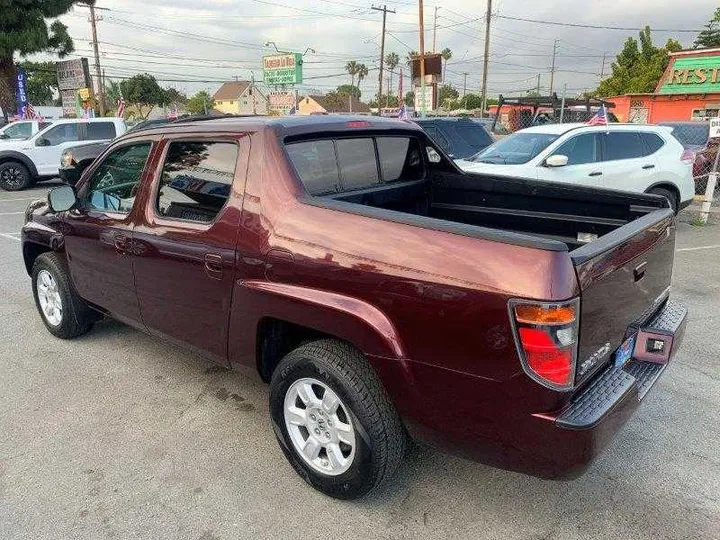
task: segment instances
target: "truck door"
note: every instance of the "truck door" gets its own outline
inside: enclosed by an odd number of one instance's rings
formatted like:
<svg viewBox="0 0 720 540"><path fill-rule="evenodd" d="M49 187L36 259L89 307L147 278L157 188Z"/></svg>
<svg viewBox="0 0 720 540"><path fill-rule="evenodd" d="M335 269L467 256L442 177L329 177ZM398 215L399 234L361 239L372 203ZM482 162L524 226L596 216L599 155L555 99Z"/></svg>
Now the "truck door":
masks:
<svg viewBox="0 0 720 540"><path fill-rule="evenodd" d="M114 317L132 324L141 324L141 320L133 273L131 251L134 221L137 210L135 199L144 176L145 166L154 143L150 140L130 142L114 149L103 158L79 189L77 207L66 214L64 240L70 270L74 285L82 298L110 312Z"/></svg>
<svg viewBox="0 0 720 540"><path fill-rule="evenodd" d="M228 327L235 273L235 248L239 229L246 168L238 165L241 155L248 156L249 137L200 137L195 139L165 139L162 154L142 217L134 230L133 245L135 278L143 322L151 332L210 355L217 361L227 364Z"/></svg>
<svg viewBox="0 0 720 540"><path fill-rule="evenodd" d="M59 168L62 154L65 149L77 145L79 140L81 140L81 124L77 122L57 124L33 139L28 141L29 148L26 151L35 164L39 175L42 176L56 176L59 172Z"/></svg>

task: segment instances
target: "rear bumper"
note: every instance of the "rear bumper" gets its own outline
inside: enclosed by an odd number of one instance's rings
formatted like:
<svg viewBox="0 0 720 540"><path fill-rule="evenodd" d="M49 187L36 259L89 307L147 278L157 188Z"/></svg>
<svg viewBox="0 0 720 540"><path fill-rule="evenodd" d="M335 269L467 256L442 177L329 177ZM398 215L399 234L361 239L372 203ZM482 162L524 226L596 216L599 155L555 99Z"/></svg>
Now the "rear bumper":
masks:
<svg viewBox="0 0 720 540"><path fill-rule="evenodd" d="M680 345L684 334L687 310L675 302L668 301L660 311L639 329L636 347L632 360L621 367L609 366L592 380L588 386L559 411L518 416L466 418L465 428L473 424L475 429L465 429L463 433L451 433L446 429L410 421L408 427L413 435L451 452L498 467L550 479L572 479L581 475L590 465L594 459L610 442L631 416L661 376ZM667 340L667 347L661 355L649 360L644 347L648 338ZM459 395L471 390L455 378ZM503 407L511 408L513 404L506 401ZM478 398L487 392L483 391L475 393ZM443 384L438 375L435 384ZM485 433L479 434L484 425Z"/></svg>

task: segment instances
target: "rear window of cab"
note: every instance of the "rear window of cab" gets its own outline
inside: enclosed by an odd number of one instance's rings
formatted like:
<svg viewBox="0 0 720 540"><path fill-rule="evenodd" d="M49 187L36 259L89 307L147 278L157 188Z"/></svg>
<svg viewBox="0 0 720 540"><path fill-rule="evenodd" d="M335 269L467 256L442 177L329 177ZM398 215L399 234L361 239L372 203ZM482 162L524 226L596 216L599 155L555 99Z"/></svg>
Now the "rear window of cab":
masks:
<svg viewBox="0 0 720 540"><path fill-rule="evenodd" d="M286 147L287 152L305 189L312 195L325 195L367 189L386 183L402 181L420 180L425 177L425 168L420 141L416 137L400 136L378 136L312 140L289 143Z"/></svg>

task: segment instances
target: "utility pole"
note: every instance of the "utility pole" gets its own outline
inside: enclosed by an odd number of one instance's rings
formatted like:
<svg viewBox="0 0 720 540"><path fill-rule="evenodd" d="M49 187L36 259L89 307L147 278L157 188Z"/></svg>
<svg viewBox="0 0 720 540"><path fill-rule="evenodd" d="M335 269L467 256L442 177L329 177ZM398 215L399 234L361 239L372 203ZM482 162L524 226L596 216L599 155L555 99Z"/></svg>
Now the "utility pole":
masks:
<svg viewBox="0 0 720 540"><path fill-rule="evenodd" d="M556 59L557 49L559 42L558 38L554 42L553 48L552 63L550 76L549 91L550 96L553 96L554 85L555 63Z"/></svg>
<svg viewBox="0 0 720 540"><path fill-rule="evenodd" d="M469 73L467 72L463 72L464 81L463 84L463 96L464 98L466 94L467 82L467 77Z"/></svg>
<svg viewBox="0 0 720 540"><path fill-rule="evenodd" d="M437 21L437 16L439 7L435 6L434 12L434 16L433 37L433 47L432 49L434 54L437 51L436 46Z"/></svg>
<svg viewBox="0 0 720 540"><path fill-rule="evenodd" d="M537 87L536 91L539 98L540 95L541 81L541 74L538 74L537 77Z"/></svg>
<svg viewBox="0 0 720 540"><path fill-rule="evenodd" d="M99 49L97 34L97 29L96 22L101 19L95 15L95 8L94 4L88 4L90 12L90 17L95 61L95 67L99 99L100 115L105 116L105 98L102 78L101 77L101 73Z"/></svg>
<svg viewBox="0 0 720 540"><path fill-rule="evenodd" d="M483 115L486 108L487 96L487 80L489 56L490 36L491 13L492 7L492 0L487 0L487 4L485 36L485 42L483 66L482 88L481 95L482 98L481 103L481 116Z"/></svg>
<svg viewBox="0 0 720 540"><path fill-rule="evenodd" d="M373 5L370 9L377 11L382 11L383 15L382 26L381 47L380 56L380 63L378 83L379 84L378 95L378 100L380 100L382 95L383 83L384 52L385 39L386 29L386 17L388 12L394 14L396 10L391 10L387 8L387 5L383 5L382 7L377 7Z"/></svg>
<svg viewBox="0 0 720 540"><path fill-rule="evenodd" d="M606 53L603 53L601 68L600 75L600 81L602 81L604 77L604 71L606 59Z"/></svg>
<svg viewBox="0 0 720 540"><path fill-rule="evenodd" d="M421 96L420 103L421 107L420 114L421 118L425 117L426 106L425 93L425 69L424 58L425 60L424 26L423 0L419 0L419 32L420 62Z"/></svg>

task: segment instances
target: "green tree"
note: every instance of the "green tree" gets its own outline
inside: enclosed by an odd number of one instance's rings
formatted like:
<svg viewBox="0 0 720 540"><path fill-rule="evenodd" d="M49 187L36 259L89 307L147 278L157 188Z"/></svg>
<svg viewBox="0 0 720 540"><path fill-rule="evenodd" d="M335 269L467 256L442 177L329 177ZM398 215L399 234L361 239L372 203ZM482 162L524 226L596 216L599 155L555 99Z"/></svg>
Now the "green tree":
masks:
<svg viewBox="0 0 720 540"><path fill-rule="evenodd" d="M398 97L393 94L381 94L383 95L376 94L372 101L369 104L370 107L375 108L394 107L398 107L399 105Z"/></svg>
<svg viewBox="0 0 720 540"><path fill-rule="evenodd" d="M419 56L418 52L414 50L412 50L407 53L406 60L406 64L411 67L412 65L413 60Z"/></svg>
<svg viewBox="0 0 720 540"><path fill-rule="evenodd" d="M703 30L698 35L693 44L693 48L709 48L720 47L720 8L716 8L713 16L709 22L705 25Z"/></svg>
<svg viewBox="0 0 720 540"><path fill-rule="evenodd" d="M451 84L447 84L440 87L438 93L438 102L443 108L451 111L453 107L450 105L457 104L455 103L459 96L459 93Z"/></svg>
<svg viewBox="0 0 720 540"><path fill-rule="evenodd" d="M361 99L361 92L358 87L346 84L337 87L336 91L335 93L348 96L349 95L353 96L357 99Z"/></svg>
<svg viewBox="0 0 720 540"><path fill-rule="evenodd" d="M213 109L213 99L207 91L201 90L187 100L185 107L190 114L205 114Z"/></svg>
<svg viewBox="0 0 720 540"><path fill-rule="evenodd" d="M138 107L141 118L147 118L152 109L156 105L162 105L164 98L164 94L163 90L158 84L154 76L146 73L136 75L121 83L122 94L127 102ZM142 112L144 108L148 108L146 112Z"/></svg>
<svg viewBox="0 0 720 540"><path fill-rule="evenodd" d="M57 92L58 88L56 65L54 62L36 62L24 61L19 64L27 72L27 96L28 102L34 105L50 105L54 103L53 94Z"/></svg>
<svg viewBox="0 0 720 540"><path fill-rule="evenodd" d="M413 107L414 105L415 95L413 91L409 91L405 94L404 101L405 105L409 107Z"/></svg>
<svg viewBox="0 0 720 540"><path fill-rule="evenodd" d="M386 55L384 61L387 69L389 73L389 84L388 93L393 87L393 73L400 61L400 58L398 54L393 52Z"/></svg>
<svg viewBox="0 0 720 540"><path fill-rule="evenodd" d="M118 100L122 97L122 93L121 89L120 82L113 80L108 80L105 85L105 89L106 101L108 108L112 108L117 106Z"/></svg>
<svg viewBox="0 0 720 540"><path fill-rule="evenodd" d="M451 49L447 48L444 48L441 52L442 59L444 60L442 79L445 80L445 77L447 65L448 61L452 58L453 55Z"/></svg>
<svg viewBox="0 0 720 540"><path fill-rule="evenodd" d="M14 58L16 54L22 57L43 52L64 57L74 50L73 43L67 31L67 27L58 20L48 23L47 19L54 19L68 12L75 2L74 0L1 0L0 5L0 106L6 116L13 113L16 109L15 89L16 73ZM81 3L93 3L95 0L85 0Z"/></svg>
<svg viewBox="0 0 720 540"><path fill-rule="evenodd" d="M669 61L668 53L682 50L681 44L675 40L669 39L664 48L658 48L652 45L650 28L646 26L639 34L639 40L629 36L625 42L622 50L612 64L611 75L602 81L594 94L601 96L609 96L630 93L648 93L654 91Z"/></svg>
<svg viewBox="0 0 720 540"><path fill-rule="evenodd" d="M359 63L353 60L354 61L348 61L345 67L345 69L351 77L351 86L355 86L355 78L358 73Z"/></svg>
<svg viewBox="0 0 720 540"><path fill-rule="evenodd" d="M460 108L471 110L478 109L482 107L482 100L481 96L473 93L468 93L460 99L459 104Z"/></svg>

